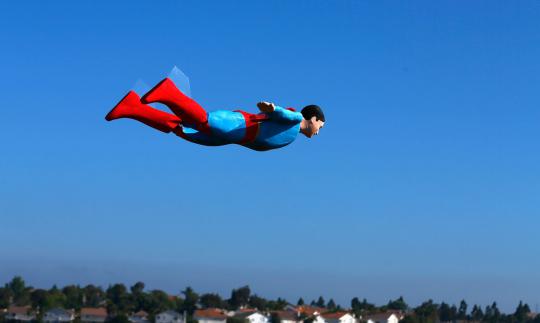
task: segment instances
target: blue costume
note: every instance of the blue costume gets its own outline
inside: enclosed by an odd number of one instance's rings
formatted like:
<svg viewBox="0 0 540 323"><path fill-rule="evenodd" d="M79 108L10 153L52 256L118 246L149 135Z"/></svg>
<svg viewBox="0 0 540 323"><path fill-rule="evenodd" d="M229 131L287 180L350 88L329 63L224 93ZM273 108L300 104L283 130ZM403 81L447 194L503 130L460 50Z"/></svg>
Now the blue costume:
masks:
<svg viewBox="0 0 540 323"><path fill-rule="evenodd" d="M203 132L190 128L190 125L183 125L181 133L178 130L176 133L185 139L195 143L211 146L217 146L235 143L240 144L248 148L260 151L269 150L283 147L289 144L295 140L300 130L300 124L303 119L303 114L276 106L274 111L270 113L255 115L245 113L238 111L234 111L220 110L207 113L209 131ZM257 130L250 136L248 129L250 122Z"/></svg>

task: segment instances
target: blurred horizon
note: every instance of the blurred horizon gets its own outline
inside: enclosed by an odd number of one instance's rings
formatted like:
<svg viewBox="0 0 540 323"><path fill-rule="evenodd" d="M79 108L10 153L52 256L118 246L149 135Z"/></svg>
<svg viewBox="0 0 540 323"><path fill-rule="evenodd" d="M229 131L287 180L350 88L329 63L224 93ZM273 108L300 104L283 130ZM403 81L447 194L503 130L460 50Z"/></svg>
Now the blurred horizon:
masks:
<svg viewBox="0 0 540 323"><path fill-rule="evenodd" d="M145 281L149 287L178 291L189 285L202 292L224 292L245 284L268 298L315 299L321 294L343 305L356 296L381 305L402 295L412 305L428 300L487 305L496 300L503 312L512 311L521 299L533 308L539 303L540 203L540 98L540 2L474 1L369 2L348 0L204 1L34 1L0 2L0 87L2 95L0 182L0 282L21 274L33 286ZM290 146L261 154L236 145L206 148L154 130L132 120L104 121L105 114L141 79L151 88L175 66L188 76L192 97L208 110L239 109L254 112L260 99L298 108L314 103L323 107L327 120L319 135L310 140L300 135Z"/></svg>

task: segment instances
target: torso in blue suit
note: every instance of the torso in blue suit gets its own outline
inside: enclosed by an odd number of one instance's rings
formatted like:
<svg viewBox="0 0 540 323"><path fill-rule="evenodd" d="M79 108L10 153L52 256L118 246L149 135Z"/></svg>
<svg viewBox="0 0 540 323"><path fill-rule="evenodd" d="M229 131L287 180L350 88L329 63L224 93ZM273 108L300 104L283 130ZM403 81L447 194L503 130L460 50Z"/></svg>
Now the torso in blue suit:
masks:
<svg viewBox="0 0 540 323"><path fill-rule="evenodd" d="M251 149L262 151L280 148L289 144L295 140L300 130L300 124L303 119L302 113L276 106L274 112L257 115L252 115L242 112L222 110L214 111L208 113L208 124L210 129L210 133L204 133L193 129L185 125L182 128L182 132L177 134L185 139L195 143L211 146L215 146L231 144L239 144Z"/></svg>

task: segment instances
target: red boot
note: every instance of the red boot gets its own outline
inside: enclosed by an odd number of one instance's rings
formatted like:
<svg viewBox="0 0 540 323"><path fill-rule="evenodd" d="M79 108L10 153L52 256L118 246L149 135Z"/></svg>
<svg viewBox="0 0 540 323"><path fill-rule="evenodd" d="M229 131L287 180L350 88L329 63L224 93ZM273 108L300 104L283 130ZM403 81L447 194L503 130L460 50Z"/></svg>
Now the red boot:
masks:
<svg viewBox="0 0 540 323"><path fill-rule="evenodd" d="M193 123L199 125L203 125L207 123L207 113L198 103L181 92L176 86L173 81L168 78L165 78L152 89L142 97L141 102L148 104L149 103L158 102L167 105L176 115L184 120L188 123Z"/></svg>
<svg viewBox="0 0 540 323"><path fill-rule="evenodd" d="M134 91L130 91L107 115L105 118L108 122L120 118L127 118L134 119L163 132L169 133L181 123L181 119L176 116L151 107L151 106L141 103L139 96Z"/></svg>

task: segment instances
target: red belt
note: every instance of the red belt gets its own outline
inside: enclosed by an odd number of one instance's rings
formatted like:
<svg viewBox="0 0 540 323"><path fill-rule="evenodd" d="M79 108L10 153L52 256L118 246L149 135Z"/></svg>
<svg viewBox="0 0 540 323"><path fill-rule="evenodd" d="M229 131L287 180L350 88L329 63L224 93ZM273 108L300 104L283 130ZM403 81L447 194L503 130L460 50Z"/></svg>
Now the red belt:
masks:
<svg viewBox="0 0 540 323"><path fill-rule="evenodd" d="M238 110L234 111L242 114L245 120L246 127L246 131L244 136L242 140L238 144L244 144L253 142L256 138L258 134L259 130L259 122L268 119L268 116L264 114L252 114L244 111Z"/></svg>
<svg viewBox="0 0 540 323"><path fill-rule="evenodd" d="M242 114L245 120L246 126L246 132L244 138L238 144L244 144L252 142L256 139L259 132L259 128L260 122L270 119L268 115L263 113L259 114L254 114L250 113L240 110L236 110L233 112L237 112ZM293 108L289 108L291 107L285 109L292 111L297 111Z"/></svg>

